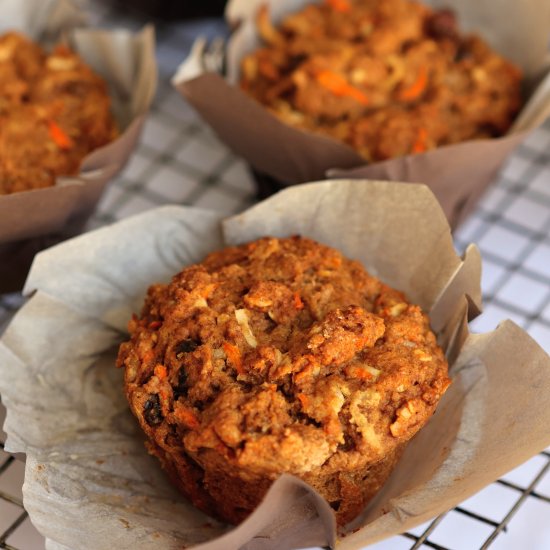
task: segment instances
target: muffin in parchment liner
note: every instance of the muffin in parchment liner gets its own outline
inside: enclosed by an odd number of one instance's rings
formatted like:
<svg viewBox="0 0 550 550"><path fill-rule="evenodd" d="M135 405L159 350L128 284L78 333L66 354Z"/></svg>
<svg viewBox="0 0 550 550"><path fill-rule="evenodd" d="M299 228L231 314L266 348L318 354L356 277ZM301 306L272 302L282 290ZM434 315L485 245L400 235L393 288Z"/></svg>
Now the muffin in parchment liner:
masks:
<svg viewBox="0 0 550 550"><path fill-rule="evenodd" d="M46 2L35 0L25 0L21 2L7 4L0 9L2 17L1 34L14 30L35 41L47 51L59 43L65 43L80 56L87 65L105 80L118 133L115 139L87 154L82 160L78 175L56 177L55 185L34 189L31 181L28 190L0 195L0 292L20 288L35 253L42 248L79 232L93 211L107 183L124 167L136 144L156 88L156 64L154 54L154 32L150 26L137 33L121 29L106 31L83 26L86 14L72 2L53 0ZM59 134L58 128L54 128L58 141L65 136Z"/></svg>
<svg viewBox="0 0 550 550"><path fill-rule="evenodd" d="M236 525L254 511L275 479L287 472L309 483L332 505L339 526L350 523L381 488L409 441L429 420L449 384L448 365L424 312L401 293L369 274L361 264L316 241L296 235L288 238L267 237L209 254L202 262L185 268L167 285L157 284L150 287L141 313L129 321L130 340L121 345L116 365L125 370L125 392L131 409L148 438L147 449L158 458L177 487L201 510Z"/></svg>
<svg viewBox="0 0 550 550"><path fill-rule="evenodd" d="M213 55L202 58L196 49L182 65L173 80L174 85L212 127L223 141L248 162L254 170L261 196L293 184L326 177L367 178L426 183L438 198L452 227L456 227L472 209L512 149L525 137L525 133L539 126L550 112L550 79L540 81L546 73L547 36L550 29L550 7L546 2L535 0L524 2L484 3L462 0L453 3L452 10L456 13L461 34L478 33L497 52L520 67L524 75L524 86L527 101L505 137L471 140L394 158L369 162L351 147L332 137L286 124L240 89L241 61L263 44L255 21L261 5L267 5L275 24L310 4L313 0L285 1L249 1L234 0L227 5L226 17L230 25L235 28L226 48L226 78L210 71ZM407 127L407 119L394 114L395 143L407 140L403 134L415 135L418 124L446 127L443 115L439 124L436 106L421 104L414 128ZM327 75L322 71L318 77L332 77L325 85L335 93L353 96L356 100L345 97L339 102L347 108L363 109L360 90L336 80L337 74ZM301 101L308 107L323 107L323 102L313 97L306 87ZM426 148L419 137L411 148L420 151ZM386 147L392 143L391 132L382 125L385 133ZM337 10L349 2L326 2ZM371 131L365 117L363 131L367 136ZM431 7L442 8L441 2L428 2ZM327 62L312 57L310 64ZM413 81L407 92L421 83ZM333 131L335 137L340 131L337 123ZM292 74L296 78L305 78L304 74ZM326 110L331 106L326 97ZM481 110L491 110L490 104ZM305 23L297 20L291 24Z"/></svg>
<svg viewBox="0 0 550 550"><path fill-rule="evenodd" d="M127 340L126 325L131 314L139 311L151 282L166 282L183 267L201 261L208 253L270 235L279 238L298 234L332 247L361 262L368 271L403 292L429 314L432 327L449 362L452 383L430 421L409 444L395 470L375 500L338 537L337 548L354 549L413 527L453 506L549 445L550 359L518 326L506 321L491 334L469 335L467 323L480 309L480 258L476 247L469 247L463 258L457 257L443 212L427 186L389 182L334 180L293 187L226 221L218 214L200 209L172 206L154 210L64 242L38 255L24 290L33 295L12 321L0 343L0 392L7 409L7 450L27 453L24 501L33 522L48 539L49 548L109 549L115 539L120 548L194 548L205 550L232 548L260 549L335 546L337 534L334 515L328 503L300 479L285 474L274 482L261 505L242 523L233 529L199 512L172 487L156 461L146 453L142 435L124 397L122 371L114 367L120 341Z"/></svg>

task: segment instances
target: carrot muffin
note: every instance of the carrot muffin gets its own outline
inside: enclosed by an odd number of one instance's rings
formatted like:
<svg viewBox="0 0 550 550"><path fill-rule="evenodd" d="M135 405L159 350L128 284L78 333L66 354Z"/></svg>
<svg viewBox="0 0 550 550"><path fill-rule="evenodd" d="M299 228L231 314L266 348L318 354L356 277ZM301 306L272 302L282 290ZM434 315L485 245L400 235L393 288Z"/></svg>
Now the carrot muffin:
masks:
<svg viewBox="0 0 550 550"><path fill-rule="evenodd" d="M397 461L405 445L428 420L450 382L446 360L429 325L427 316L401 294L367 273L360 263L345 258L338 251L305 238L295 237L283 239L267 238L210 254L202 263L185 268L168 283L150 286L141 316L129 322L131 339L121 345L116 366L125 367L125 388L130 407L146 434L148 450L157 457L177 487L201 510L233 523L241 522L259 504L272 482L284 471L302 478L323 495L331 505L341 526L353 519L380 488Z"/></svg>
<svg viewBox="0 0 550 550"><path fill-rule="evenodd" d="M0 36L0 195L54 185L57 176L70 176L78 173L82 159L90 152L114 139L117 134L116 126L110 110L110 100L104 80L87 66L78 55L65 46L59 45L49 55L37 45L18 33L11 32Z"/></svg>
<svg viewBox="0 0 550 550"><path fill-rule="evenodd" d="M266 45L241 60L241 88L288 124L346 142L369 161L378 161L404 155L423 152L439 146L470 140L500 136L508 130L521 105L519 69L493 51L478 35L460 35L454 13L448 10L435 10L411 0L326 0L283 18L279 27L273 27L266 5L257 13L258 32Z"/></svg>

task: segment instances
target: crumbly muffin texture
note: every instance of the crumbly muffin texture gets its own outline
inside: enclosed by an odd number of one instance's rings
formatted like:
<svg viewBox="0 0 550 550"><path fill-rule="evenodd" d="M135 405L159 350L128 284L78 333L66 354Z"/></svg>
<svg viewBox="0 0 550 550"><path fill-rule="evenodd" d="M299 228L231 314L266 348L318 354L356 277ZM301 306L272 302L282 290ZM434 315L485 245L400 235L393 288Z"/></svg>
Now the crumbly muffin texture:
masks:
<svg viewBox="0 0 550 550"><path fill-rule="evenodd" d="M77 54L64 45L59 45L49 54L36 44L18 33L12 32L0 36L0 195L55 185L56 176L70 176L78 173L82 159L90 152L106 144L117 136L116 124L110 110L111 105L105 81L88 67Z"/></svg>
<svg viewBox="0 0 550 550"><path fill-rule="evenodd" d="M448 144L503 135L509 128L521 105L520 87L521 73L519 69L492 50L479 35L460 34L455 16L451 10L435 10L411 0L326 0L309 6L284 18L277 28L272 23L266 6L259 10L257 19L258 31L265 45L243 58L241 66L241 88L288 124L344 141L370 161L378 161L405 155L419 153Z"/></svg>
<svg viewBox="0 0 550 550"><path fill-rule="evenodd" d="M265 238L210 254L202 263L185 268L168 283L150 286L141 316L129 321L130 340L121 345L117 365L125 368L125 388L130 407L147 435L149 451L157 456L176 485L202 510L233 523L243 520L261 500L274 479L284 472L296 475L312 485L330 502L341 525L354 518L385 481L408 440L426 423L449 384L447 363L424 313L403 295L367 273L359 262L347 259L339 252L305 237Z"/></svg>

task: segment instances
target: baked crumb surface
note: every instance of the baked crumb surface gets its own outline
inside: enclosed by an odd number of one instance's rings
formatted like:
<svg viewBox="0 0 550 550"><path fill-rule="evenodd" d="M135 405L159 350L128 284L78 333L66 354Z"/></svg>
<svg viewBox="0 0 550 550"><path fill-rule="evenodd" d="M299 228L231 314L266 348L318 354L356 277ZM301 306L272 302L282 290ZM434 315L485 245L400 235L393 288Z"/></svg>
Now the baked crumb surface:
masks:
<svg viewBox="0 0 550 550"><path fill-rule="evenodd" d="M326 0L286 16L278 26L273 25L266 6L258 11L257 26L264 45L241 61L241 88L288 124L346 142L369 161L377 161L426 151L440 146L470 140L505 135L521 105L520 87L521 73L518 68L491 49L480 36L460 34L455 14L449 10L435 10L411 0Z"/></svg>
<svg viewBox="0 0 550 550"><path fill-rule="evenodd" d="M201 509L235 523L243 519L258 504L272 481L285 471L308 481L332 504L341 525L352 519L382 484L396 462L405 443L426 423L450 382L447 375L447 363L429 326L428 317L402 294L369 275L358 262L343 257L338 251L305 238L294 237L285 239L266 238L213 253L200 264L186 268L168 284L151 286L141 316L133 318L129 325L131 340L121 345L117 366L125 367L126 392L132 410L147 435L151 452L157 455L176 484Z"/></svg>
<svg viewBox="0 0 550 550"><path fill-rule="evenodd" d="M0 195L54 185L57 176L70 176L78 173L82 159L90 152L113 140L117 134L116 125L110 110L111 105L105 81L88 67L78 55L65 46L59 45L49 54L36 44L18 33L11 32L0 36Z"/></svg>

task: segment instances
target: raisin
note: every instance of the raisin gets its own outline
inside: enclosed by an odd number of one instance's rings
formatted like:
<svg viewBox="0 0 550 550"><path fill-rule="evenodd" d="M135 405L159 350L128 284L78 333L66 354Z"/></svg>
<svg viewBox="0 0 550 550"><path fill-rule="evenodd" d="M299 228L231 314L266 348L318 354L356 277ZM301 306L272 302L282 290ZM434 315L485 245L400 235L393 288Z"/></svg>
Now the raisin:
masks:
<svg viewBox="0 0 550 550"><path fill-rule="evenodd" d="M455 61L458 62L465 60L466 60L473 57L473 55L467 43L462 42L459 46L455 55Z"/></svg>
<svg viewBox="0 0 550 550"><path fill-rule="evenodd" d="M457 40L458 38L457 23L455 15L452 10L444 9L435 12L426 22L426 32L432 37L436 39L446 39Z"/></svg>
<svg viewBox="0 0 550 550"><path fill-rule="evenodd" d="M252 384L246 381L238 380L237 382L241 389L243 393L248 393L252 392L253 386Z"/></svg>
<svg viewBox="0 0 550 550"><path fill-rule="evenodd" d="M339 444L338 447L338 451L345 452L353 451L356 447L355 442L352 436L347 433L344 433L344 442Z"/></svg>
<svg viewBox="0 0 550 550"><path fill-rule="evenodd" d="M187 374L184 368L185 367L181 367L178 372L178 376L177 383L173 388L174 401L182 397L186 397L188 392L187 383Z"/></svg>
<svg viewBox="0 0 550 550"><path fill-rule="evenodd" d="M198 341L193 339L186 339L181 341L176 345L174 350L177 358L180 359L182 358L183 354L192 352L202 344Z"/></svg>
<svg viewBox="0 0 550 550"><path fill-rule="evenodd" d="M158 394L152 394L148 399L144 405L143 415L147 423L152 427L161 424L164 418L161 411L161 408Z"/></svg>

